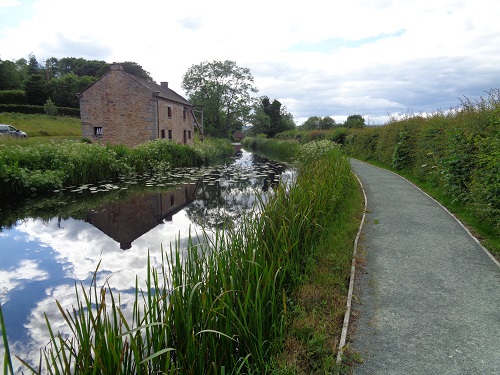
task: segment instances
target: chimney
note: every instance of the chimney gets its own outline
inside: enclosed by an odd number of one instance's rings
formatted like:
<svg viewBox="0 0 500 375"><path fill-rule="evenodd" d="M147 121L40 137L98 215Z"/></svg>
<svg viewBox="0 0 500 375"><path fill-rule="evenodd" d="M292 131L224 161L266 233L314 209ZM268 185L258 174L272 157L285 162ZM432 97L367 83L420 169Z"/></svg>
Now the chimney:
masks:
<svg viewBox="0 0 500 375"><path fill-rule="evenodd" d="M168 89L168 82L160 82L162 88L164 89Z"/></svg>
<svg viewBox="0 0 500 375"><path fill-rule="evenodd" d="M113 71L123 71L123 66L121 64L114 62L111 64L110 65L110 70Z"/></svg>

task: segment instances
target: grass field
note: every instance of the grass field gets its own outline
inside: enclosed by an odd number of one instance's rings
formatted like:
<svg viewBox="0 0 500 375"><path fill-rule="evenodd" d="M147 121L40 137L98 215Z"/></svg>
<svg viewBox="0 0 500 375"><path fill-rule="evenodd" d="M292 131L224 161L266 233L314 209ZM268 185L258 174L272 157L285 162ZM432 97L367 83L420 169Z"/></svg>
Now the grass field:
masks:
<svg viewBox="0 0 500 375"><path fill-rule="evenodd" d="M61 137L66 138L78 138L82 136L81 127L81 120L78 118L58 116L53 116L37 114L7 113L0 113L0 123L11 125L27 133L28 138L39 137L46 137L57 138ZM0 140L3 142L6 140Z"/></svg>

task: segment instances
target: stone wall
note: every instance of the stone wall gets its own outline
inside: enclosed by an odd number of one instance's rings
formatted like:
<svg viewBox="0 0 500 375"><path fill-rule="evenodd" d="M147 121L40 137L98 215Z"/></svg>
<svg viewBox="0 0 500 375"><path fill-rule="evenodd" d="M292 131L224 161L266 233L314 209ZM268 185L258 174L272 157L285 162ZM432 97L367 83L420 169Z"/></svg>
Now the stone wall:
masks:
<svg viewBox="0 0 500 375"><path fill-rule="evenodd" d="M134 79L124 72L121 67L112 65L112 70L105 75L87 90L80 95L80 105L83 137L99 143L123 144L130 146L161 138L169 139L169 129L172 139L179 143L192 143L194 130L194 124L191 114L186 109L186 119L183 115L184 105L159 97L149 88ZM170 107L171 117L168 116L168 107ZM184 134L186 134L186 141L184 142Z"/></svg>
<svg viewBox="0 0 500 375"><path fill-rule="evenodd" d="M163 99L158 99L158 110L160 129L159 138L163 138L163 134L165 139L171 139L178 143L193 143L193 137L194 121L188 107L186 107L181 104L168 101ZM171 132L172 138L169 138L169 129ZM163 129L164 133L161 133Z"/></svg>

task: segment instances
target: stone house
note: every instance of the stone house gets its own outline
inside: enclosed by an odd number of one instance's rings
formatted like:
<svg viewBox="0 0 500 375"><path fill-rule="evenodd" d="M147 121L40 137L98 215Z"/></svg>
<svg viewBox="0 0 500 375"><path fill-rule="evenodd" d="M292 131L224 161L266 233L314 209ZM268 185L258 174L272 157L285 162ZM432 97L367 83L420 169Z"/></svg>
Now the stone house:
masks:
<svg viewBox="0 0 500 375"><path fill-rule="evenodd" d="M134 146L149 141L159 139L166 139L173 140L179 143L188 144L193 142L195 124L199 127L195 117L193 104L169 88L167 82L163 82L159 85L146 81L124 71L120 64L111 64L111 70L83 92L79 94L82 129L82 136L96 142Z"/></svg>

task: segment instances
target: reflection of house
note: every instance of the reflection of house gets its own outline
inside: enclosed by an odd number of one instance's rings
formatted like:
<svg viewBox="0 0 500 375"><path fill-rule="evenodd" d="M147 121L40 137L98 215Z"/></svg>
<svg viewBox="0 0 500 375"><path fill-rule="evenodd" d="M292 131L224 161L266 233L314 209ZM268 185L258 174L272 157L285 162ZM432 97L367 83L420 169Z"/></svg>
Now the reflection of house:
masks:
<svg viewBox="0 0 500 375"><path fill-rule="evenodd" d="M172 220L172 216L179 211L185 206L194 200L196 188L196 184L185 184L172 191L159 193L155 193L148 195L138 195L130 197L125 201L115 201L107 203L100 207L98 211L89 211L85 220L116 241L120 243L120 248L124 250L131 248L132 242L166 220L168 221Z"/></svg>
<svg viewBox="0 0 500 375"><path fill-rule="evenodd" d="M119 143L132 146L151 140L160 139L170 139L180 143L193 143L195 119L193 112L193 105L184 98L169 88L167 82L163 82L159 85L144 80L123 71L123 67L118 64L112 64L110 71L79 95L83 137L99 142L117 144Z"/></svg>

